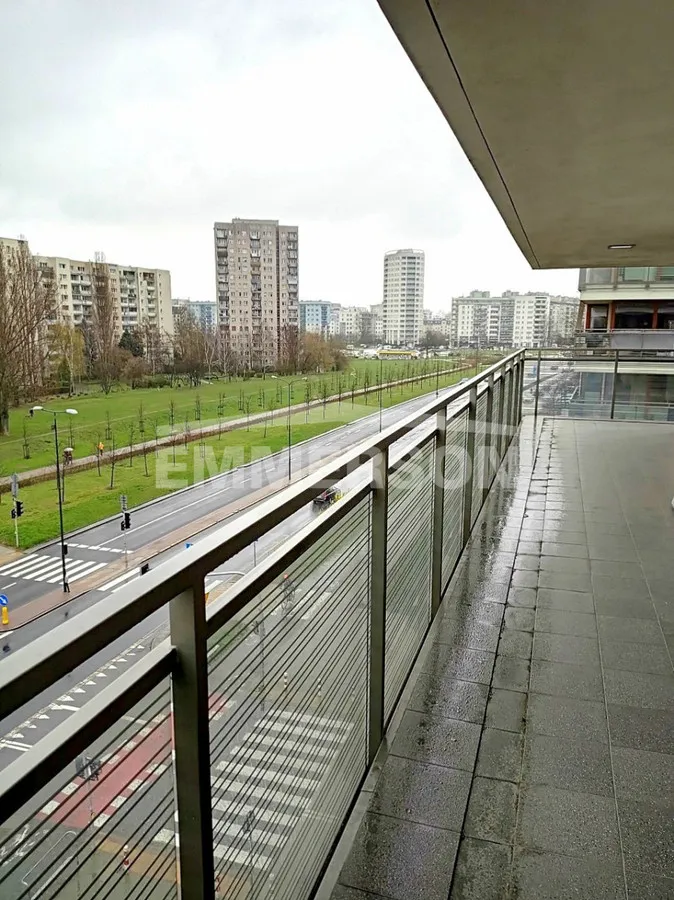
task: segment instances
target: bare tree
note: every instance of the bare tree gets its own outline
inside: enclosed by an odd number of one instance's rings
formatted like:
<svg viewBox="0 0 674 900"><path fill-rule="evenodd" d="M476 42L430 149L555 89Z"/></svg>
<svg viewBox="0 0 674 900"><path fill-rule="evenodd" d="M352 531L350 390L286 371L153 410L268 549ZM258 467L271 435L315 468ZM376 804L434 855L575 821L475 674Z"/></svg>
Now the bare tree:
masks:
<svg viewBox="0 0 674 900"><path fill-rule="evenodd" d="M195 317L185 310L176 319L174 325L173 351L175 371L179 373L188 375L192 384L198 385L205 372L206 361L205 340L204 332L199 326Z"/></svg>
<svg viewBox="0 0 674 900"><path fill-rule="evenodd" d="M292 374L298 371L300 366L300 350L301 346L299 329L295 326L288 325L281 328L278 355L278 368L281 373L286 374Z"/></svg>
<svg viewBox="0 0 674 900"><path fill-rule="evenodd" d="M68 380L69 395L74 393L75 381L85 373L85 341L82 331L70 325L62 323L57 323L51 326L49 335L52 360L57 366L59 370L64 372Z"/></svg>
<svg viewBox="0 0 674 900"><path fill-rule="evenodd" d="M111 289L109 268L106 262L96 261L92 266L92 309L91 330L94 358L94 372L105 394L109 393L119 373L119 357L115 326L115 303Z"/></svg>
<svg viewBox="0 0 674 900"><path fill-rule="evenodd" d="M7 434L9 430L9 406L25 397L35 397L42 384L48 349L47 336L47 322L54 314L56 295L53 274L42 271L30 253L27 242L22 241L15 247L0 244L0 433Z"/></svg>

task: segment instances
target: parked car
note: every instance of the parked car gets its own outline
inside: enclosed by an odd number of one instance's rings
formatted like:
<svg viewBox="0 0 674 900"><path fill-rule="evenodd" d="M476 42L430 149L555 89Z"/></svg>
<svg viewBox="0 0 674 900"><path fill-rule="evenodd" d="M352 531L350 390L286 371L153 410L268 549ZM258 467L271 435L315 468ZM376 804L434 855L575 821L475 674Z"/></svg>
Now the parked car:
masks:
<svg viewBox="0 0 674 900"><path fill-rule="evenodd" d="M327 489L313 499L313 503L320 508L324 508L341 499L342 494L338 487L334 486Z"/></svg>

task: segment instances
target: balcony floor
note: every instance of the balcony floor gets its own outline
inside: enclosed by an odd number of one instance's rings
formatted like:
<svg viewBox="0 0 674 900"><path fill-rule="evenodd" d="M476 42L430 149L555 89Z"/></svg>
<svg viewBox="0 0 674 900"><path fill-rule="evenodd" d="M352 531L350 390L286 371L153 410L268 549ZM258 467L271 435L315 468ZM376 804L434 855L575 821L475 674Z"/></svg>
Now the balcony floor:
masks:
<svg viewBox="0 0 674 900"><path fill-rule="evenodd" d="M674 551L674 426L544 419L536 432L527 418L521 434L513 444L499 484L495 486L421 654L390 729L389 744L358 802L331 872L341 869L332 900L448 900L662 900L674 897L674 842L672 781L674 777Z"/></svg>

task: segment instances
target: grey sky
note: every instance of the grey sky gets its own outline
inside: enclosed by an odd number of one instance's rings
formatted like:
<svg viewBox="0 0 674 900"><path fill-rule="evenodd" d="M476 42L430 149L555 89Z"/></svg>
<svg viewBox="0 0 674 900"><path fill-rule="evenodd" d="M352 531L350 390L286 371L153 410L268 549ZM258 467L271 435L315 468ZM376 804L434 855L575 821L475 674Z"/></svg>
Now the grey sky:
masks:
<svg viewBox="0 0 674 900"><path fill-rule="evenodd" d="M384 251L409 246L426 250L426 307L445 309L451 296L473 289L536 289L575 294L576 271L531 272L444 120L373 0L8 0L3 4L0 37L0 235L26 234L35 252L91 259L99 248L115 262L170 268L174 295L211 300L214 294L212 222L234 216L275 218L300 227L300 296L357 305L380 302Z"/></svg>

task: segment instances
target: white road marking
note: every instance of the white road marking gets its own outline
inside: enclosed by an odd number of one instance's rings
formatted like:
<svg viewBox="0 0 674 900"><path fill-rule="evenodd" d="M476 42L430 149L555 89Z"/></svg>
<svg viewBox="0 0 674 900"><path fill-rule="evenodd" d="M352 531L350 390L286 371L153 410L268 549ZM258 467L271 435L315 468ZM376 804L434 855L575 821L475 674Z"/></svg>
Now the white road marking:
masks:
<svg viewBox="0 0 674 900"><path fill-rule="evenodd" d="M61 704L52 704L49 709L58 710L64 710L74 712L79 710L79 708L71 705Z"/></svg>
<svg viewBox="0 0 674 900"><path fill-rule="evenodd" d="M133 570L126 572L122 575L97 588L100 591L108 591L128 580L128 579L140 577L137 570L133 568Z"/></svg>
<svg viewBox="0 0 674 900"><path fill-rule="evenodd" d="M25 752L30 749L32 745L6 739L0 741L0 747L5 747L9 749L20 750L18 751Z"/></svg>

